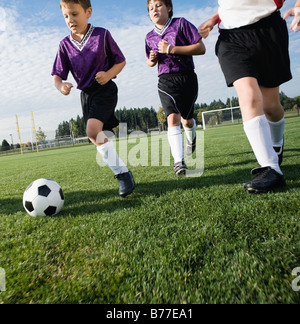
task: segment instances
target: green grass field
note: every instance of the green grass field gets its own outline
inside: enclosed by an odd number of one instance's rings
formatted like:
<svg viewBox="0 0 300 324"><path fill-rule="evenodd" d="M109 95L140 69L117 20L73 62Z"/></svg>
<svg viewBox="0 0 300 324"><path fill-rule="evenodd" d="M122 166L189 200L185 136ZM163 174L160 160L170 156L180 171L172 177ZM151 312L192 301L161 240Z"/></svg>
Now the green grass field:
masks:
<svg viewBox="0 0 300 324"><path fill-rule="evenodd" d="M100 168L96 162L96 151L92 145L13 156L0 157L1 176L0 217L0 267L6 270L6 291L0 294L0 303L170 303L300 303L300 293L292 290L292 270L300 265L300 233L299 228L300 212L300 170L299 166L300 146L300 118L287 119L285 158L283 168L288 186L285 191L259 196L247 195L243 189L243 184L251 179L250 170L258 166L241 126L213 129L205 131L205 174L199 178L175 178L170 167L132 167L137 183L136 192L125 200L118 197L118 185L108 168ZM66 196L65 207L59 216L51 218L32 218L25 213L22 206L23 192L32 181L43 177L52 178L62 186Z"/></svg>

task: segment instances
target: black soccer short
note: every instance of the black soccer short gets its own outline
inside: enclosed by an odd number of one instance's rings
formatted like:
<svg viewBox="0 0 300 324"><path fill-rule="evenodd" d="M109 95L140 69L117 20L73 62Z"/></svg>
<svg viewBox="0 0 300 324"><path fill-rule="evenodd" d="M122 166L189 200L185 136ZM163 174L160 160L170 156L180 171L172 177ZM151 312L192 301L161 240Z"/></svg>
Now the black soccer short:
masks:
<svg viewBox="0 0 300 324"><path fill-rule="evenodd" d="M286 22L282 18L280 12L276 13L254 24L239 28L228 30L222 29L216 46L216 52L228 86L232 87L235 81L245 77L252 77L257 79L260 86L271 88L275 88L292 79L290 64L289 49L289 36Z"/></svg>
<svg viewBox="0 0 300 324"><path fill-rule="evenodd" d="M173 113L180 114L186 120L192 119L194 116L194 106L196 101L198 97L198 82L197 75L193 72L185 73L167 74L160 76L158 86L159 94L162 105L165 113L167 117Z"/></svg>
<svg viewBox="0 0 300 324"><path fill-rule="evenodd" d="M119 120L115 116L115 110L117 105L118 99L118 89L116 85L113 81L109 81L106 85L103 86L96 82L89 88L86 89L81 92L81 100L84 119L86 124L89 119L96 119L104 123L104 128L102 129L110 131L119 125Z"/></svg>

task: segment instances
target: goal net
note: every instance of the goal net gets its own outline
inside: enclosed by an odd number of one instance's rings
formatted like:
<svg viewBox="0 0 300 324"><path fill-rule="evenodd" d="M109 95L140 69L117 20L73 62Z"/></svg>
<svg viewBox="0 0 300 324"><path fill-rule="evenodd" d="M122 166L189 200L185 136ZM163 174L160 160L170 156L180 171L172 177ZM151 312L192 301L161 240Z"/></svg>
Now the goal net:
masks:
<svg viewBox="0 0 300 324"><path fill-rule="evenodd" d="M210 128L224 126L228 126L236 124L241 124L242 122L242 115L240 107L231 107L233 108L228 108L210 111L203 112L202 114L203 128L204 130Z"/></svg>

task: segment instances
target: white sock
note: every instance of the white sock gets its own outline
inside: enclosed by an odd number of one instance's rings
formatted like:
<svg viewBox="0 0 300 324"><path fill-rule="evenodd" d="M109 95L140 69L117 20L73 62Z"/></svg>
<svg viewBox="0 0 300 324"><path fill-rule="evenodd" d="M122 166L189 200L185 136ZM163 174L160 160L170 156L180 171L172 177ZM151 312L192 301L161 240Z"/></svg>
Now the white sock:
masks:
<svg viewBox="0 0 300 324"><path fill-rule="evenodd" d="M122 160L119 157L114 146L113 142L108 142L103 145L96 148L102 157L104 162L114 173L116 175L129 172L128 168L126 166Z"/></svg>
<svg viewBox="0 0 300 324"><path fill-rule="evenodd" d="M272 142L273 140L273 146L283 146L284 137L285 125L285 118L284 118L278 122L273 122L269 121L270 128L271 132Z"/></svg>
<svg viewBox="0 0 300 324"><path fill-rule="evenodd" d="M180 125L176 127L169 127L168 130L168 135L169 143L171 147L172 155L174 159L175 164L183 161L184 160L183 143L183 137Z"/></svg>
<svg viewBox="0 0 300 324"><path fill-rule="evenodd" d="M196 136L196 129L197 125L195 119L194 122L194 126L191 128L184 127L185 132L187 139L188 143L192 143L194 140Z"/></svg>
<svg viewBox="0 0 300 324"><path fill-rule="evenodd" d="M265 115L261 115L263 116L256 117L244 123L244 129L258 162L261 167L270 167L282 175L282 172L279 166L278 158L277 154L273 148L273 145L270 128L268 121Z"/></svg>

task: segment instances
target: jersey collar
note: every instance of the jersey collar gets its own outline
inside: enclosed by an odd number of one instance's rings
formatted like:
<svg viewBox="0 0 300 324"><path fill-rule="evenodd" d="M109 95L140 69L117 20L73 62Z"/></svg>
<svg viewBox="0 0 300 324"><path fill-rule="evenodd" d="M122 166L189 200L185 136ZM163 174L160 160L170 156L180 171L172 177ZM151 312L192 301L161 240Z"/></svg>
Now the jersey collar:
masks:
<svg viewBox="0 0 300 324"><path fill-rule="evenodd" d="M70 35L70 39L71 41L76 47L79 51L82 51L89 40L95 28L91 24L89 28L89 29L85 36L84 37L81 42L76 41L72 36L73 35Z"/></svg>
<svg viewBox="0 0 300 324"><path fill-rule="evenodd" d="M165 26L161 29L156 26L155 26L154 30L157 34L161 35L165 34L164 33L170 25L173 19L171 17L167 22Z"/></svg>

